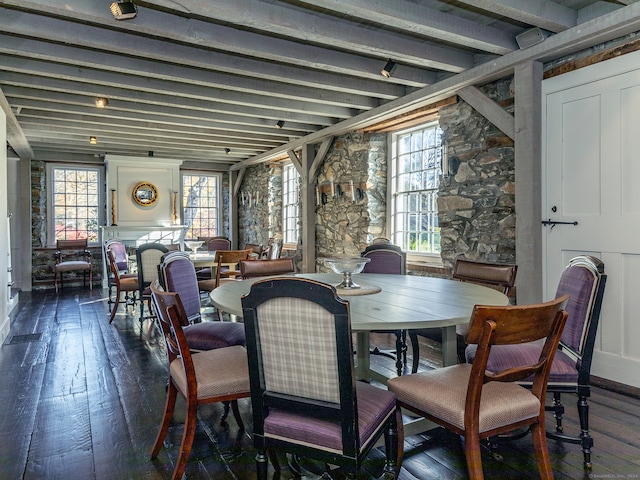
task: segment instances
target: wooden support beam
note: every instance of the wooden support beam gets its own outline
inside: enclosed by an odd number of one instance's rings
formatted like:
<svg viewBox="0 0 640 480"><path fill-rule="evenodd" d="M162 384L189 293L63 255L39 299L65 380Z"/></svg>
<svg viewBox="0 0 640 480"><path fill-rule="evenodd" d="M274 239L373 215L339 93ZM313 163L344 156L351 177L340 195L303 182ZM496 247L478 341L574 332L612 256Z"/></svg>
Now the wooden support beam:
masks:
<svg viewBox="0 0 640 480"><path fill-rule="evenodd" d="M322 142L308 171L308 183L311 184L314 180L316 176L316 172L320 165L324 160L325 156L329 149L335 137L331 136L324 139Z"/></svg>
<svg viewBox="0 0 640 480"><path fill-rule="evenodd" d="M515 139L515 124L514 117L503 109L500 105L487 96L477 88L473 86L468 86L461 89L457 92L460 97L477 111L490 121L511 139Z"/></svg>

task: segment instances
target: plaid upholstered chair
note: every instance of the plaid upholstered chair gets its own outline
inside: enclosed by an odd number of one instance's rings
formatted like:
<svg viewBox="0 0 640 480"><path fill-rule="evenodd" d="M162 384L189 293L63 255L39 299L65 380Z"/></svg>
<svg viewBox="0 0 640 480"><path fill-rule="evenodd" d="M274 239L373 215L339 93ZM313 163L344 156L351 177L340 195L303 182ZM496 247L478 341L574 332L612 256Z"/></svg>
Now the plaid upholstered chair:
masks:
<svg viewBox="0 0 640 480"><path fill-rule="evenodd" d="M139 290L140 308L140 313L139 320L141 323L144 319L144 304L146 302L151 312L151 292L149 287L153 281L158 279L158 267L161 262L162 256L169 251L165 245L158 243L146 243L137 247L136 252L137 269Z"/></svg>
<svg viewBox="0 0 640 480"><path fill-rule="evenodd" d="M240 323L234 322L209 321L201 322L201 302L195 268L189 257L188 253L177 251L166 253L163 257L159 268L160 272L160 282L165 290L179 294L184 314L188 321L182 328L191 351L202 351L237 345L244 346L245 342L244 326Z"/></svg>
<svg viewBox="0 0 640 480"><path fill-rule="evenodd" d="M363 273L372 273L406 275L406 253L399 247L391 243L379 242L366 247L360 256L371 259L364 267ZM394 330L392 331L374 331L371 333L391 333L395 334L396 340L396 348L394 353L383 350L376 346L369 353L373 355L381 355L395 360L398 375L402 375L403 367L407 362L407 344L406 342L407 330Z"/></svg>
<svg viewBox="0 0 640 480"><path fill-rule="evenodd" d="M453 269L452 278L464 282L474 283L496 289L509 296L514 286L517 272L517 264L499 264L466 260L467 259L457 259ZM419 347L418 336L422 336L440 343L442 342L442 332L440 328L428 328L426 329L413 329L408 332L412 346L413 358L412 373L417 372L419 361ZM464 363L466 343L465 338L468 332L468 324L456 325L457 356L460 363Z"/></svg>
<svg viewBox="0 0 640 480"><path fill-rule="evenodd" d="M233 413L240 429L244 429L236 400L250 396L248 367L246 351L244 347L238 345L210 350L193 354L182 329L188 323L179 295L173 292L164 292L156 279L150 287L152 297L165 340L167 352L169 380L164 414L158 434L151 453L151 458L156 458L162 446L171 424L178 394L186 401L186 416L179 456L174 469L172 480L182 479L191 451L196 429L198 407L205 404L231 401ZM221 420L226 420L227 408Z"/></svg>
<svg viewBox="0 0 640 480"><path fill-rule="evenodd" d="M355 478L364 458L384 433L386 452L385 471L394 474L399 467L397 461L403 441L397 427L400 418L394 395L383 389L355 380L348 301L336 297L335 287L308 279L282 277L263 280L253 284L250 293L242 299L244 321L246 330L253 412L254 444L258 451L256 461L259 480L267 480L267 451L277 472L279 468L274 451L279 450L341 467L348 478Z"/></svg>
<svg viewBox="0 0 640 480"><path fill-rule="evenodd" d="M541 304L522 306L475 306L472 315L468 337L469 341L479 346L473 364L461 364L395 378L388 380L388 389L396 395L400 406L430 420L463 437L468 471L471 480L479 480L483 478L480 440L520 428L531 428L535 455L540 477L547 480L553 479L545 433L545 411L544 404L549 371L568 315L563 309L568 299L566 295L553 301ZM486 370L489 354L499 345L516 345L543 339L545 344L532 362L524 363L517 367L492 373ZM533 376L533 387L530 391L516 382Z"/></svg>
<svg viewBox="0 0 640 480"><path fill-rule="evenodd" d="M593 446L593 439L589 433L589 420L590 372L594 347L606 280L603 261L591 256L577 256L571 260L562 273L556 293L556 297L568 294L570 298L567 304L568 320L550 371L547 390L553 394L553 404L546 407L550 411L554 412L556 420L556 430L547 432L549 438L581 445L583 451L585 468L591 468L591 450ZM530 361L539 355L540 346L535 344L512 346L497 346L492 350L486 368L491 371L501 370ZM560 398L562 393L577 394L577 405L580 423L580 432L574 435L563 434L562 416L565 410ZM466 350L467 361L474 362L477 346L469 345ZM529 381L523 385L532 386Z"/></svg>

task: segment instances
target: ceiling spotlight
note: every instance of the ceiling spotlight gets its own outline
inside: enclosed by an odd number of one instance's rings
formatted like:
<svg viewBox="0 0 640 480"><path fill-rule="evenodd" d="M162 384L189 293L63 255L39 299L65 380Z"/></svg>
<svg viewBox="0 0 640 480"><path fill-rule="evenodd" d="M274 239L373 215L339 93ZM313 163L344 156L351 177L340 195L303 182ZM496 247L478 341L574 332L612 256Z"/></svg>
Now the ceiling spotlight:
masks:
<svg viewBox="0 0 640 480"><path fill-rule="evenodd" d="M395 62L391 60L388 60L381 72L382 75L387 78L390 78L392 73L396 66Z"/></svg>
<svg viewBox="0 0 640 480"><path fill-rule="evenodd" d="M103 97L97 97L95 101L95 106L98 108L105 108L108 104L109 103L107 98Z"/></svg>
<svg viewBox="0 0 640 480"><path fill-rule="evenodd" d="M227 155L230 154L231 151L230 148L225 148L225 152Z"/></svg>
<svg viewBox="0 0 640 480"><path fill-rule="evenodd" d="M276 123L275 127L279 129L283 128L285 124L286 123L282 120L280 120Z"/></svg>
<svg viewBox="0 0 640 480"><path fill-rule="evenodd" d="M122 1L113 2L110 7L110 11L116 20L123 20L130 19L134 18L137 14L137 9L135 5L132 1L120 0Z"/></svg>
<svg viewBox="0 0 640 480"><path fill-rule="evenodd" d="M89 143L93 145L97 144L97 137L93 136L90 136Z"/></svg>

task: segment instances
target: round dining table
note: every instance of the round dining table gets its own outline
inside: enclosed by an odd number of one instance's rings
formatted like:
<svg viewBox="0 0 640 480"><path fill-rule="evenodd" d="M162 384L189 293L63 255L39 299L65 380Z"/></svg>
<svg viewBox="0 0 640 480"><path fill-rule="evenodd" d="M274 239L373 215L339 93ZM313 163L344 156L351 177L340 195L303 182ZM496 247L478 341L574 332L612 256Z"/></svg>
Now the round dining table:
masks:
<svg viewBox="0 0 640 480"><path fill-rule="evenodd" d="M376 330L395 330L425 328L442 328L443 366L451 365L457 362L455 325L468 323L475 304L496 305L508 305L508 297L496 290L475 284L440 278L408 275L364 274L354 275L354 280L363 288L351 291L339 290L339 295L349 301L352 331L356 334L356 377L361 380L371 379L369 352L370 348L369 332ZM218 309L242 318L242 296L250 292L251 284L269 277L261 277L228 283L213 290L210 294L212 302ZM342 281L342 275L330 273L309 273L295 275L335 285ZM370 291L378 293L365 293Z"/></svg>

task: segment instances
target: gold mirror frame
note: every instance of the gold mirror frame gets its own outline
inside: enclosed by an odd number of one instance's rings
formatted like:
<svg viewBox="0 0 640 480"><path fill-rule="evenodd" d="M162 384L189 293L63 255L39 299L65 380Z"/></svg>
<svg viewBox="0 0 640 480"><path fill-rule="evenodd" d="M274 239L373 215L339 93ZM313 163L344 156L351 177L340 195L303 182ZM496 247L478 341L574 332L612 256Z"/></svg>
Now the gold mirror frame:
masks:
<svg viewBox="0 0 640 480"><path fill-rule="evenodd" d="M156 188L153 184L146 182L140 182L134 187L133 192L133 199L137 204L141 206L146 207L150 206L156 203L158 199L158 192Z"/></svg>

